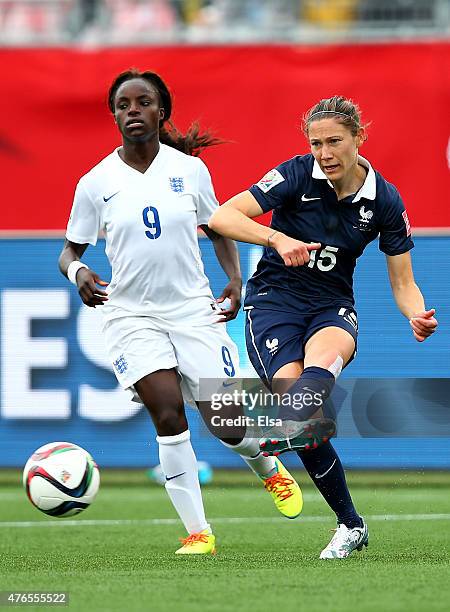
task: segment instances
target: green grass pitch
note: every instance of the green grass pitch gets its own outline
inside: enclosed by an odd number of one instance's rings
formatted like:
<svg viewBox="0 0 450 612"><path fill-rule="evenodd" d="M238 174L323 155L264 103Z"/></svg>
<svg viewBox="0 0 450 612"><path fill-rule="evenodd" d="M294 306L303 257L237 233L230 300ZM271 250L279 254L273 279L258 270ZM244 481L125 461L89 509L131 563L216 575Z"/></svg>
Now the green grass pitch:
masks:
<svg viewBox="0 0 450 612"><path fill-rule="evenodd" d="M0 591L69 591L71 611L117 611L242 612L263 610L300 611L414 612L447 610L450 599L449 562L450 516L450 473L350 473L349 477L356 506L367 519L370 531L370 547L344 561L320 561L317 555L330 538L334 522L332 514L301 471L297 475L303 487L305 500L303 513L298 519L290 521L278 515L269 496L251 474L240 472L217 472L214 486L204 488L205 506L217 538L218 554L214 557L178 557L173 554L183 530L162 487L149 483L142 472L104 472L101 490L93 506L79 516L68 519L52 519L34 510L17 482L21 475L17 471L0 472ZM25 607L29 610L55 609L47 606Z"/></svg>

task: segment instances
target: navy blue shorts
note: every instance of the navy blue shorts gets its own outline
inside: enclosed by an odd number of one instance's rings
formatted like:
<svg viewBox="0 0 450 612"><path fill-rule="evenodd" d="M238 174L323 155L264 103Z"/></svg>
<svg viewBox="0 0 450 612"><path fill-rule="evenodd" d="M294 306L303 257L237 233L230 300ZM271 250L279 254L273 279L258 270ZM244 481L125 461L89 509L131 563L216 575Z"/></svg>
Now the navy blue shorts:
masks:
<svg viewBox="0 0 450 612"><path fill-rule="evenodd" d="M249 358L260 378L270 386L273 376L283 366L289 363L303 359L305 346L308 340L319 330L331 326L342 328L349 332L355 340L355 351L351 359L356 355L356 348L358 328L356 311L352 307L346 306L317 310L312 313L296 313L264 308L256 306L246 306L246 342Z"/></svg>

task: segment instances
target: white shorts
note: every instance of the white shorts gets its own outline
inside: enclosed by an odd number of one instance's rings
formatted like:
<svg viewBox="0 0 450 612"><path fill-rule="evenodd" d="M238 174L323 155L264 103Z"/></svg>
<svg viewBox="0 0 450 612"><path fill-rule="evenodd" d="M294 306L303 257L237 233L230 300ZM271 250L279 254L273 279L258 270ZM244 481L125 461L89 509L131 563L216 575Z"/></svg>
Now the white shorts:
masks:
<svg viewBox="0 0 450 612"><path fill-rule="evenodd" d="M195 401L199 399L199 382L201 378L216 379L239 376L239 357L237 347L227 333L224 323L213 323L200 326L175 325L156 322L148 317L138 316L132 316L114 319L106 322L103 328L107 350L117 378L121 386L131 392L133 401L142 402L134 387L135 383L147 375L159 370L175 368L180 375L181 380L180 384L184 400L195 407Z"/></svg>

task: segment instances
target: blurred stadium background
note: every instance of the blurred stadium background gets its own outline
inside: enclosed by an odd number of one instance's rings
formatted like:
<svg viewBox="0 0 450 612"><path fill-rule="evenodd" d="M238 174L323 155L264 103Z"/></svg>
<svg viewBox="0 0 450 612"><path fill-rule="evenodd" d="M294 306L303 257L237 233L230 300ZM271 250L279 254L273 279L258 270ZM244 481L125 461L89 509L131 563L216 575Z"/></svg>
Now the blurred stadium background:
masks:
<svg viewBox="0 0 450 612"><path fill-rule="evenodd" d="M422 346L414 342L407 323L397 312L389 291L384 259L374 243L360 260L356 278L356 294L361 328L358 359L344 372L343 429L336 443L348 468L450 469L449 368L450 285L449 120L450 2L443 0L0 0L1 129L2 211L0 222L0 346L0 467L21 466L35 448L51 440L69 440L90 449L101 467L145 467L158 463L154 431L143 408L132 404L118 386L105 356L96 312L82 307L75 290L56 269L76 180L120 142L106 106L106 91L115 74L131 66L160 72L175 93L175 123L184 130L196 118L228 142L204 154L221 201L250 185L281 160L308 150L299 128L302 113L317 100L339 92L358 101L370 126L369 139L361 151L402 192L417 241L413 255L417 279L430 306L437 307L440 331ZM215 467L240 467L239 460L203 431L195 411L188 410L197 456ZM201 240L204 262L216 295L226 282L207 240ZM244 369L250 373L243 336L242 315L228 327L238 345ZM244 279L252 273L259 255L259 248L240 245ZM107 278L108 268L101 244L87 251L87 261ZM417 430L405 429L403 415L412 411ZM435 379L412 390L410 379ZM418 432L428 432L417 453Z"/></svg>

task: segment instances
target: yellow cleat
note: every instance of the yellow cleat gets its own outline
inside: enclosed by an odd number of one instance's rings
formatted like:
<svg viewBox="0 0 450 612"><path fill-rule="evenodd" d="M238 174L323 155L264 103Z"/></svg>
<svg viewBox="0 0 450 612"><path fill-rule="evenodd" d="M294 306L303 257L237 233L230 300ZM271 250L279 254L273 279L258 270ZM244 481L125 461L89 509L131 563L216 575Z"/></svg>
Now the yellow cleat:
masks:
<svg viewBox="0 0 450 612"><path fill-rule="evenodd" d="M215 536L205 530L203 532L190 534L187 538L180 538L183 546L176 551L175 554L216 554L215 541Z"/></svg>
<svg viewBox="0 0 450 612"><path fill-rule="evenodd" d="M286 517L292 519L297 517L301 512L303 505L303 500L301 490L298 484L278 458L275 458L277 470L277 473L270 477L263 480L265 488L271 495L278 510Z"/></svg>

